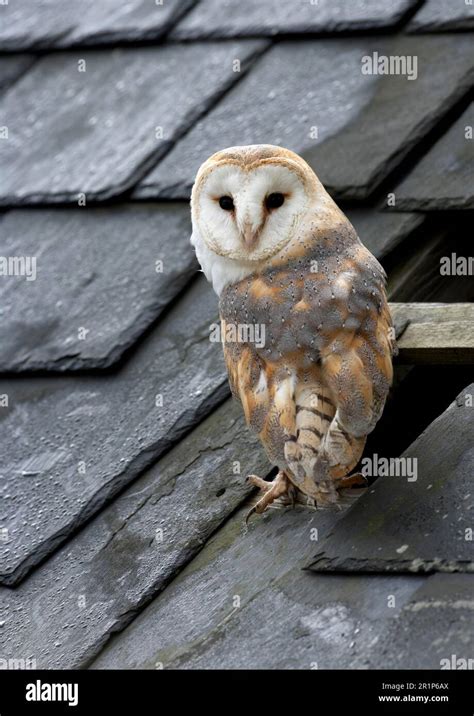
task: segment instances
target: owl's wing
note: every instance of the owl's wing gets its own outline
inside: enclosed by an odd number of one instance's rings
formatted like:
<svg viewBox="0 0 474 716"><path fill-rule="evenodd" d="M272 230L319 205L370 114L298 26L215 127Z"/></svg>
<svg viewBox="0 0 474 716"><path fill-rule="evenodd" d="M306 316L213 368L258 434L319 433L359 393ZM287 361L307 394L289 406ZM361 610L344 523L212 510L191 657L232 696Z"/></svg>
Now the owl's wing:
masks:
<svg viewBox="0 0 474 716"><path fill-rule="evenodd" d="M380 417L392 382L392 358L395 348L394 334L385 291L385 273L378 262L362 244L356 242L345 257L332 257L321 263L317 274L306 273L301 294L294 292L297 299L288 322L292 328L300 364L303 357L314 362L315 370L298 371L301 378L296 385L296 442L286 447L286 456L294 474L300 464L306 474L311 474L318 485L325 484L330 491L330 481L342 479L355 467L362 454L367 435L372 431ZM286 343L280 339L282 354ZM322 413L325 419L318 423Z"/></svg>
<svg viewBox="0 0 474 716"><path fill-rule="evenodd" d="M353 330L342 330L330 340L321 351L321 362L325 381L335 401L337 409L336 417L343 430L355 437L367 436L374 428L382 413L393 377L392 356L397 352L392 321L383 286L379 286L372 292L376 298L366 303L366 310L359 318Z"/></svg>
<svg viewBox="0 0 474 716"><path fill-rule="evenodd" d="M226 341L228 323L221 318L221 332L224 356L232 395L242 403L246 422L257 433L261 433L263 422L270 403L267 377L264 363L259 357L251 345L232 340Z"/></svg>

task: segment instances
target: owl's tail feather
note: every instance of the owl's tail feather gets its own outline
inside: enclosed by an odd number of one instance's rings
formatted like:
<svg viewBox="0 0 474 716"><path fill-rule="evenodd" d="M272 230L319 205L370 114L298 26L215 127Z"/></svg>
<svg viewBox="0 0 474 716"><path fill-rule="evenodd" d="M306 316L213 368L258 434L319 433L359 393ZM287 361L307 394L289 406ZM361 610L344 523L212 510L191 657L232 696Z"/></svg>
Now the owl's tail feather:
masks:
<svg viewBox="0 0 474 716"><path fill-rule="evenodd" d="M366 441L366 436L358 437L351 435L344 429L339 420L337 411L326 437L324 447L324 451L328 461L330 478L335 479L345 477L358 463L362 455Z"/></svg>
<svg viewBox="0 0 474 716"><path fill-rule="evenodd" d="M336 412L335 406L328 391L322 383L298 388L295 396L296 410L296 433L286 442L284 450L287 463L294 476L297 487L312 498L320 497L320 491L316 488L315 473L322 461L326 464L326 459L322 448Z"/></svg>
<svg viewBox="0 0 474 716"><path fill-rule="evenodd" d="M354 468L361 456L366 438L357 438L348 434L339 422L337 410L329 392L322 383L299 389L296 395L296 433L285 445L285 457L289 467L295 477L295 484L304 493L315 499L321 499L322 494L326 495L327 501L332 502L337 500L335 480L345 476Z"/></svg>

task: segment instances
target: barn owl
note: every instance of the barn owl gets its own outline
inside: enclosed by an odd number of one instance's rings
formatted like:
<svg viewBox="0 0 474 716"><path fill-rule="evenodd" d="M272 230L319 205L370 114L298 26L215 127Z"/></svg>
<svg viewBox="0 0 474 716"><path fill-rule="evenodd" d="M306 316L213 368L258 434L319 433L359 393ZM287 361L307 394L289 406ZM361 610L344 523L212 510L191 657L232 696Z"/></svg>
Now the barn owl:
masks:
<svg viewBox="0 0 474 716"><path fill-rule="evenodd" d="M392 380L392 357L395 351L395 340L385 292L385 272L373 255L363 246L351 224L326 191L314 172L302 158L287 149L270 145L230 147L211 156L198 170L191 196L192 242L202 270L218 295L224 355L232 392L241 402L248 426L258 435L271 462L279 469L272 483L252 474L247 478L263 492L250 513L261 513L277 498L293 500L297 493L314 505L337 503L340 488L361 482L362 475L350 475L361 458L366 439L380 418Z"/></svg>

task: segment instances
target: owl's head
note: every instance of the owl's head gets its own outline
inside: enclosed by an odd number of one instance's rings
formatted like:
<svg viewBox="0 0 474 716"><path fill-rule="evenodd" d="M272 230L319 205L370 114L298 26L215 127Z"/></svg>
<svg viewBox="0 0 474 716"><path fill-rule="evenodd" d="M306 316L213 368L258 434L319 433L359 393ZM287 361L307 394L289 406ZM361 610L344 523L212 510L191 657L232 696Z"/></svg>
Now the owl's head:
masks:
<svg viewBox="0 0 474 716"><path fill-rule="evenodd" d="M319 201L324 204L329 197L309 165L298 155L281 147L269 145L251 145L225 149L213 155L199 168L193 188L191 202L193 235L191 239L204 272L218 293L227 282L241 279L262 263L279 253L291 240L309 209L314 211Z"/></svg>

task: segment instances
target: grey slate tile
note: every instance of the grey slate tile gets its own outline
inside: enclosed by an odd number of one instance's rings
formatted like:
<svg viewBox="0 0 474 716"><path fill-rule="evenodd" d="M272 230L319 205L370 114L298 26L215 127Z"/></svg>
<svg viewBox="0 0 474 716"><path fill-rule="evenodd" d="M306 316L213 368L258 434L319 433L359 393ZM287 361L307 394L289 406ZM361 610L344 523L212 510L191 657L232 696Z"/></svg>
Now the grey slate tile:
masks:
<svg viewBox="0 0 474 716"><path fill-rule="evenodd" d="M141 183L133 195L137 198L163 197L170 198L188 198L198 166L212 153L227 146L258 143L281 144L303 155L313 167L326 187L340 198L359 199L368 196L440 118L470 88L474 61L470 57L470 38L443 34L434 43L431 37L377 37L278 43L263 56L246 77L223 98L219 104L191 129ZM417 80L410 80L404 75L362 75L362 57L372 57L373 51L385 56L417 56Z"/></svg>
<svg viewBox="0 0 474 716"><path fill-rule="evenodd" d="M320 546L309 568L317 572L377 572L381 573L474 572L474 552L470 535L473 498L471 481L474 470L473 396L474 388L474 383L465 389L441 416L436 419L403 454L407 467L392 467L392 474L379 477L367 493ZM383 465L377 464L377 473L381 474ZM373 469L371 476L378 477Z"/></svg>
<svg viewBox="0 0 474 716"><path fill-rule="evenodd" d="M458 30L470 30L474 29L474 6L463 0L426 0L419 10L412 19L407 28L408 32L436 32Z"/></svg>
<svg viewBox="0 0 474 716"><path fill-rule="evenodd" d="M198 268L189 239L190 234L189 207L175 204L147 205L125 205L116 207L39 210L15 210L8 212L0 223L0 256L5 257L31 257L35 262L31 267L31 281L23 276L0 276L0 331L3 337L0 346L0 371L103 369L113 365L136 340L179 292Z"/></svg>
<svg viewBox="0 0 474 716"><path fill-rule="evenodd" d="M175 668L302 669L321 668L351 668L355 655L366 653L371 643L423 582L424 577L360 576L315 575L300 568L314 551L316 530L320 541L331 530L344 513L333 510L308 511L299 508L282 511L273 510L251 523L247 533L242 529L245 507L223 526L169 586L149 604L125 630L113 638L92 665L94 669L125 668ZM396 608L390 607L389 595L395 595Z"/></svg>
<svg viewBox="0 0 474 716"><path fill-rule="evenodd" d="M154 39L161 37L187 9L193 5L194 0L168 0L161 4L144 0L129 0L125 3L114 0L78 0L73 3L66 3L61 0L22 0L20 4L15 1L0 5L0 50L4 51L34 48L39 49L64 48L78 45L109 44Z"/></svg>
<svg viewBox="0 0 474 716"><path fill-rule="evenodd" d="M117 374L101 376L26 378L0 381L0 417L2 424L0 440L0 479L3 509L0 529L7 530L8 540L0 542L0 582L10 584L18 582L36 564L62 542L79 526L206 415L229 391L220 346L209 341L209 327L217 318L217 302L212 290L202 278L193 284L153 330L134 355Z"/></svg>
<svg viewBox="0 0 474 716"><path fill-rule="evenodd" d="M364 30L389 27L395 25L411 7L415 5L414 0L398 0L388 3L381 3L377 0L354 0L349 3L345 0L320 0L315 3L308 0L260 0L256 3L252 0L241 0L237 3L232 0L203 0L173 29L171 37L181 39L197 39L205 37L272 36L280 34L297 33L317 33Z"/></svg>
<svg viewBox="0 0 474 716"><path fill-rule="evenodd" d="M474 165L474 141L473 137L474 119L474 104L470 104L462 115L427 153L395 189L396 203L394 210L416 210L421 211L474 209L473 169Z"/></svg>
<svg viewBox="0 0 474 716"><path fill-rule="evenodd" d="M431 37L407 37L399 36L372 43L368 55L377 52L388 57L417 57L417 80L409 80L403 75L379 76L373 95L361 113L338 134L334 133L326 140L305 152L303 156L315 169L328 187L333 187L338 193L355 199L364 197L371 193L440 120L445 114L461 97L465 96L474 78L474 62L471 58L471 40L468 36L444 35L436 38L435 43Z"/></svg>
<svg viewBox="0 0 474 716"><path fill-rule="evenodd" d="M4 56L0 57L0 92L2 92L14 83L33 63L35 59L34 55L21 54L10 56Z"/></svg>
<svg viewBox="0 0 474 716"><path fill-rule="evenodd" d="M78 4L66 6L50 0L24 0L20 3L15 2L1 3L0 8L0 51L15 51L52 46L73 29L74 23L74 11L78 9Z"/></svg>
<svg viewBox="0 0 474 716"><path fill-rule="evenodd" d="M264 475L269 466L266 457L244 425L239 406L235 402L227 401L156 464L16 589L0 587L0 611L2 622L2 658L24 655L35 659L37 668L78 668L95 656L113 632L124 627L144 604L160 591L201 548L208 538L252 489L235 469L235 461L241 461L242 470L257 471Z"/></svg>
<svg viewBox="0 0 474 716"><path fill-rule="evenodd" d="M355 664L355 668L379 668L382 663L386 669L387 660L394 669L461 669L472 668L473 658L474 611L473 606L474 576L457 574L438 574L428 577L392 621L389 627L364 655L359 655ZM472 666L467 666L470 658Z"/></svg>
<svg viewBox="0 0 474 716"><path fill-rule="evenodd" d="M241 59L243 73L255 54L265 46L265 41L243 41L239 42L195 44L185 46L167 45L163 47L48 55L38 62L0 102L0 124L8 127L9 137L1 142L0 158L3 168L0 184L0 205L16 205L30 203L78 201L84 193L87 201L113 197L131 187L218 96L240 77L233 69L235 59Z"/></svg>
<svg viewBox="0 0 474 716"><path fill-rule="evenodd" d="M401 243L422 224L424 219L421 214L411 213L401 213L396 214L384 212L371 208L352 208L345 213L356 230L362 242L378 259L382 259Z"/></svg>

